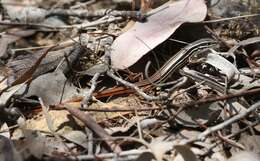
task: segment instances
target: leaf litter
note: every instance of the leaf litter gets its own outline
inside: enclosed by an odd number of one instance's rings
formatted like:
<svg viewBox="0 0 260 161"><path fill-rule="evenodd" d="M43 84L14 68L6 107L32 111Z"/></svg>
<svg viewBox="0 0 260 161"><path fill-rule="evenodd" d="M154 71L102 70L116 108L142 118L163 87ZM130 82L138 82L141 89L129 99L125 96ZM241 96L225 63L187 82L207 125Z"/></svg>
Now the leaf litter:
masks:
<svg viewBox="0 0 260 161"><path fill-rule="evenodd" d="M1 32L0 43L0 67L1 81L0 104L1 116L0 161L58 160L154 160L195 161L199 160L212 161L243 161L260 160L259 135L260 79L260 29L259 2L248 0L244 1L208 0L106 0L65 1L41 0L2 0L1 5L0 28Z"/></svg>

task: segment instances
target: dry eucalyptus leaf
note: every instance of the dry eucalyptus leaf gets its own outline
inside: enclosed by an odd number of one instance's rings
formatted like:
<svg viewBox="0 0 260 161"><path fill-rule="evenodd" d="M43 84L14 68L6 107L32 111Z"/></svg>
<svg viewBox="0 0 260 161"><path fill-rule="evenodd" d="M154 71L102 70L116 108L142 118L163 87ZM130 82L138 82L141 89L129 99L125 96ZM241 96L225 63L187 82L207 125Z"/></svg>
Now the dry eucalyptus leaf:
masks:
<svg viewBox="0 0 260 161"><path fill-rule="evenodd" d="M76 131L69 131L62 135L62 136L68 140L81 146L84 148L87 148L88 146L88 142L86 134L81 131L74 130Z"/></svg>
<svg viewBox="0 0 260 161"><path fill-rule="evenodd" d="M151 50L164 41L182 24L186 22L197 22L202 21L205 17L207 12L207 8L203 0L183 0L181 1L167 3L155 9L147 14L151 14L144 23L138 22L129 30L117 38L114 42L111 47L112 48L111 55L112 67L120 69L124 69L132 65Z"/></svg>
<svg viewBox="0 0 260 161"><path fill-rule="evenodd" d="M42 24L49 25L54 27L65 26L66 24L61 20L56 17L49 17L45 19L42 23Z"/></svg>
<svg viewBox="0 0 260 161"><path fill-rule="evenodd" d="M218 54L217 52L212 49L212 53L209 53L206 58L205 62L215 67L220 70L223 74L225 74L228 80L228 81L235 80L233 79L237 80L239 76L239 72L237 68L231 63L226 59Z"/></svg>
<svg viewBox="0 0 260 161"><path fill-rule="evenodd" d="M141 124L142 124L142 120L141 122L142 117L136 116L137 117L132 117L126 125L118 127L111 127L107 129L105 129L110 135L114 134L118 132L123 133L125 133L132 129L132 128L136 126L137 122L140 122L140 127L143 129L145 129Z"/></svg>
<svg viewBox="0 0 260 161"><path fill-rule="evenodd" d="M247 1L243 1L245 2L245 3L241 3L242 1L238 0L210 0L210 6L213 6L210 9L211 15L212 13L213 17L227 17L238 16L243 14L248 11L248 7L250 6L246 5L246 4Z"/></svg>
<svg viewBox="0 0 260 161"><path fill-rule="evenodd" d="M178 114L176 118L176 121L180 124L186 127L198 127L200 123L201 124L207 124L213 122L217 119L220 114L222 109L218 103L212 103L210 104L206 104L202 105L199 107L187 108Z"/></svg>
<svg viewBox="0 0 260 161"><path fill-rule="evenodd" d="M259 145L260 136L258 135L254 135L250 136L252 135L243 134L240 139L239 142L240 143L244 145L245 149L245 150L253 152L259 155L260 157L260 143Z"/></svg>
<svg viewBox="0 0 260 161"><path fill-rule="evenodd" d="M252 152L242 151L244 152L240 152L235 154L230 158L226 161L259 161L260 159L258 155Z"/></svg>
<svg viewBox="0 0 260 161"><path fill-rule="evenodd" d="M65 100L72 99L72 98L80 95L76 87L68 82L67 83L67 79L62 72L58 70L54 72L42 75L36 78L30 85L29 90L26 96L28 97L32 96L36 96L41 97L46 105L52 105L60 103L60 101Z"/></svg>
<svg viewBox="0 0 260 161"><path fill-rule="evenodd" d="M26 119L23 117L19 117L17 120L17 124L18 124L20 128L24 128L26 125Z"/></svg>
<svg viewBox="0 0 260 161"><path fill-rule="evenodd" d="M0 96L0 107L3 106L7 105L6 104L13 95L17 92L24 87L25 87L25 83L21 83L23 84L19 84L11 87L5 90Z"/></svg>
<svg viewBox="0 0 260 161"><path fill-rule="evenodd" d="M10 138L11 137L10 134L9 128L7 124L8 123L5 123L1 126L0 131L1 131L0 136L5 136L3 137Z"/></svg>
<svg viewBox="0 0 260 161"><path fill-rule="evenodd" d="M157 140L153 140L151 144L150 145L152 152L154 155L157 161L162 161L163 159L163 157L165 153L173 148L173 142L165 141L158 139Z"/></svg>
<svg viewBox="0 0 260 161"><path fill-rule="evenodd" d="M187 139L187 140L195 138L199 135L199 131L197 131L189 129L188 130L186 129L182 129L184 130L180 130L180 132L176 135L180 138L183 139Z"/></svg>
<svg viewBox="0 0 260 161"><path fill-rule="evenodd" d="M255 126L254 129L258 132L260 132L260 124L259 124Z"/></svg>
<svg viewBox="0 0 260 161"><path fill-rule="evenodd" d="M55 145L55 142L51 142L51 141L47 139L47 137L43 135L38 132L31 130L26 129L22 129L22 131L24 138L25 139L19 140L16 142L16 146L18 150L23 156L26 160L27 159L31 156L33 156L37 158L37 159L41 159L42 158L44 154L48 153L50 151L54 151L53 147L51 146Z"/></svg>
<svg viewBox="0 0 260 161"><path fill-rule="evenodd" d="M23 29L16 28L12 29L9 29L6 33L1 36L0 41L0 58L6 58L8 56L7 53L8 45L13 43L20 39L20 38L29 36L33 35L36 31L32 29Z"/></svg>
<svg viewBox="0 0 260 161"><path fill-rule="evenodd" d="M195 154L194 154L190 148L191 147L189 147L185 145L177 145L179 146L175 146L173 147L177 150L176 151L180 153L184 161L198 161L198 159L197 159Z"/></svg>
<svg viewBox="0 0 260 161"><path fill-rule="evenodd" d="M8 46L9 44L14 42L19 39L19 37L12 35L8 35L4 34L4 36L3 34L0 40L0 57L3 58L7 57L7 52Z"/></svg>
<svg viewBox="0 0 260 161"><path fill-rule="evenodd" d="M12 142L9 138L5 138L7 137L1 135L0 138L0 161L23 161L22 157L18 151L17 151Z"/></svg>
<svg viewBox="0 0 260 161"><path fill-rule="evenodd" d="M55 135L55 130L56 130L53 125L54 124L53 122L53 118L49 115L48 111L49 107L47 107L44 103L40 97L39 100L39 101L42 107L43 115L45 118L47 126L51 133Z"/></svg>
<svg viewBox="0 0 260 161"><path fill-rule="evenodd" d="M150 152L145 152L141 154L135 161L150 161L154 160L154 155Z"/></svg>
<svg viewBox="0 0 260 161"><path fill-rule="evenodd" d="M37 71L37 69L41 64L42 60L46 57L50 50L54 48L56 46L52 46L48 48L40 51L43 53L40 56L40 57L33 61L31 65L28 66L30 67L24 68L20 68L19 71L17 71L15 70L19 68L15 68L15 66L19 66L19 63L18 65L16 61L14 64L14 61L9 64L10 69L12 69L12 73L8 78L8 83L12 86L23 83L27 81L32 78L33 74Z"/></svg>
<svg viewBox="0 0 260 161"><path fill-rule="evenodd" d="M31 6L34 5L36 1L26 0L22 1L18 0L2 0L3 6L3 7L7 12L7 13L13 21L14 20L27 23L38 22L40 22L44 20L47 13L47 11L43 9ZM14 4L21 4L19 5L12 5Z"/></svg>
<svg viewBox="0 0 260 161"><path fill-rule="evenodd" d="M97 73L103 73L108 70L108 66L105 64L97 64L91 67L85 71L84 70L84 74L86 74L92 76L93 76Z"/></svg>
<svg viewBox="0 0 260 161"><path fill-rule="evenodd" d="M215 152L214 150L214 153L212 155L205 158L205 161L224 161L228 160L226 159L226 155L222 153L224 152L222 151L217 151Z"/></svg>
<svg viewBox="0 0 260 161"><path fill-rule="evenodd" d="M53 125L52 125L54 130L55 129L58 134L65 135L66 133L70 133L73 129L75 129L79 128L80 125L78 123L74 118L70 116L69 112L68 112L65 110L51 110L48 112L51 118L53 118L53 122L52 120ZM47 132L51 132L48 127L47 123L46 123L44 115L42 113L38 113L40 114L36 117L31 119L26 120L26 128L30 130L36 131L38 130Z"/></svg>
<svg viewBox="0 0 260 161"><path fill-rule="evenodd" d="M95 103L92 103L89 107L89 108L94 109L122 109L137 108L141 108L139 104L137 103L136 98L137 97L131 96L127 97L119 97L114 99L109 102L105 103L99 101ZM90 112L93 117L95 118L97 122L101 122L108 119L112 119L125 114L130 113L128 112L103 112Z"/></svg>

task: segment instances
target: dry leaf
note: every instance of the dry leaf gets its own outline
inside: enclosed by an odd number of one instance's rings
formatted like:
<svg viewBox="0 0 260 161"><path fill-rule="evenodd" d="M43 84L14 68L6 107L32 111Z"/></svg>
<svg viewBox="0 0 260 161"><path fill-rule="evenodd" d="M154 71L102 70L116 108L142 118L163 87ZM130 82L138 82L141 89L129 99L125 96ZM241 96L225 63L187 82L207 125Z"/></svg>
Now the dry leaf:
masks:
<svg viewBox="0 0 260 161"><path fill-rule="evenodd" d="M20 72L22 73L16 74L15 78L16 77L18 78L14 79L13 77L15 76L13 75L8 78L8 79L10 83L12 86L23 83L32 78L32 76L37 69L40 64L44 58L45 58L49 51L53 49L53 48L57 46L55 45L56 46L52 46L44 50L43 49L43 54L31 65L29 69L25 69L27 70Z"/></svg>
<svg viewBox="0 0 260 161"><path fill-rule="evenodd" d="M11 137L10 134L9 128L7 124L8 123L5 123L1 126L0 131L1 131L0 136L5 136L3 137L10 138Z"/></svg>
<svg viewBox="0 0 260 161"><path fill-rule="evenodd" d="M50 117L53 118L53 129L56 129L58 134L65 134L73 130L73 128L79 128L79 126L76 121L69 116L71 114L65 110L61 110L57 111L53 110L50 110L49 113ZM46 123L45 118L40 112L37 118L28 119L26 122L26 128L30 130L36 131L39 130L43 131L50 132L50 131ZM67 126L62 126L65 125Z"/></svg>
<svg viewBox="0 0 260 161"><path fill-rule="evenodd" d="M23 37L25 37L33 35L36 31L32 29L25 29L27 30L16 28L12 28L14 29L9 29L6 33L1 36L0 41L0 57L3 58L7 57L7 53L8 45L15 42L16 41Z"/></svg>
<svg viewBox="0 0 260 161"><path fill-rule="evenodd" d="M63 73L59 70L56 71L51 73L49 73L45 74L38 77L34 80L32 82L30 85L28 92L25 97L36 96L41 97L46 105L52 105L60 103L60 101L68 100L73 98L77 96L83 95L83 90L77 90L77 89L74 85L67 81L67 79Z"/></svg>
<svg viewBox="0 0 260 161"><path fill-rule="evenodd" d="M239 76L239 72L235 65L234 65L226 59L218 54L218 52L217 52L212 49L211 51L212 53L207 54L205 62L215 67L221 71L222 73L226 75L228 81L235 80L237 80Z"/></svg>
<svg viewBox="0 0 260 161"><path fill-rule="evenodd" d="M16 145L17 149L22 155L26 160L30 157L33 156L38 159L42 159L43 155L52 153L59 148L61 149L63 147L64 150L64 144L60 145L59 141L52 139L48 139L47 136L43 135L38 132L31 130L26 129L22 129L23 137L23 139L21 140L16 141Z"/></svg>
<svg viewBox="0 0 260 161"><path fill-rule="evenodd" d="M150 161L154 160L154 155L150 152L145 152L141 154L135 161Z"/></svg>
<svg viewBox="0 0 260 161"><path fill-rule="evenodd" d="M9 138L5 138L7 137L1 135L0 138L0 161L23 161L22 157L18 151L17 151L12 142Z"/></svg>
<svg viewBox="0 0 260 161"><path fill-rule="evenodd" d="M188 146L184 145L177 145L179 146L175 146L176 151L179 152L184 160L185 161L198 161L198 158L197 160L196 156L191 150Z"/></svg>
<svg viewBox="0 0 260 161"><path fill-rule="evenodd" d="M21 89L25 87L25 83L21 83L23 84L20 84L13 86L10 88L4 90L4 91L0 96L0 106L2 106L2 107L6 105L6 104L10 99L13 95ZM5 88L7 88L6 86Z"/></svg>
<svg viewBox="0 0 260 161"><path fill-rule="evenodd" d="M88 142L86 134L81 131L75 130L73 131L68 131L64 134L62 136L68 140L81 146L82 146L82 147L87 149L88 147Z"/></svg>
<svg viewBox="0 0 260 161"><path fill-rule="evenodd" d="M197 108L196 107L192 108L187 108L181 112L177 115L175 120L180 124L187 127L198 127L200 123L201 124L207 124L211 122L213 122L217 119L221 112L221 108L219 104L217 103L212 103L208 104L204 104ZM171 121L170 124L173 123L173 124L175 123Z"/></svg>
<svg viewBox="0 0 260 161"><path fill-rule="evenodd" d="M173 148L173 142L165 141L161 140L157 138L157 140L153 140L151 144L150 145L152 152L155 157L157 161L162 161L163 159L163 157L165 153Z"/></svg>
<svg viewBox="0 0 260 161"><path fill-rule="evenodd" d="M202 21L205 17L207 12L207 8L203 0L183 0L177 2L171 3L167 3L155 9L147 14L153 14L147 18L147 22L144 23L138 22L127 32L123 34L116 39L112 45L111 58L113 68L124 69L132 65L136 62L143 56L158 45L164 41L182 24L186 22L197 22Z"/></svg>
<svg viewBox="0 0 260 161"><path fill-rule="evenodd" d="M245 152L240 152L236 154L227 160L230 161L258 161L260 160L259 156L252 152L251 152L243 151Z"/></svg>
<svg viewBox="0 0 260 161"><path fill-rule="evenodd" d="M34 5L35 5L37 1L27 0L19 1L21 0L2 0L3 6L4 10L5 9L12 20L18 20L22 22L39 22L43 21L47 13L47 11L43 9L31 6ZM15 4L21 4L19 5L13 5Z"/></svg>

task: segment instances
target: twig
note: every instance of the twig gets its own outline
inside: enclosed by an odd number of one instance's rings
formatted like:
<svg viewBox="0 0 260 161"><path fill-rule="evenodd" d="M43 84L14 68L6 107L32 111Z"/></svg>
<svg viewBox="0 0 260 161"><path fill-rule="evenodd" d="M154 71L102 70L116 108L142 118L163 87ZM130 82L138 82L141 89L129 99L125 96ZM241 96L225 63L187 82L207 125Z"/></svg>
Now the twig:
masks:
<svg viewBox="0 0 260 161"><path fill-rule="evenodd" d="M86 126L85 130L88 136L88 147L87 151L88 149L88 154L91 155L93 155L93 149L94 145L93 147L93 141L94 137L93 136L93 132L87 127Z"/></svg>
<svg viewBox="0 0 260 161"><path fill-rule="evenodd" d="M219 139L223 141L223 142L228 144L236 148L238 148L242 150L245 150L243 146L240 145L242 144L237 143L234 141L228 138L223 136L219 130L217 133L218 138L221 138Z"/></svg>
<svg viewBox="0 0 260 161"><path fill-rule="evenodd" d="M81 111L78 109L70 107L68 105L64 107L74 116L80 120L90 129L95 132L98 136L104 140L105 140L106 145L112 150L117 153L121 152L122 151L120 147L111 140L113 140L111 136L99 125L96 122L88 113L85 113Z"/></svg>
<svg viewBox="0 0 260 161"><path fill-rule="evenodd" d="M136 149L134 150L124 151L120 153L116 154L114 153L110 153L94 155L80 155L76 157L72 156L69 157L69 159L74 160L93 160L99 158L107 159L115 157L115 155L118 157L122 158L123 157L128 157L132 156L131 160L136 158L141 154L147 152L151 152L151 150L146 150Z"/></svg>
<svg viewBox="0 0 260 161"><path fill-rule="evenodd" d="M32 23L26 23L14 22L4 21L0 21L0 25L11 26L25 26L34 27L39 28L37 27L42 27L50 29L54 29L57 28L49 25L40 24Z"/></svg>
<svg viewBox="0 0 260 161"><path fill-rule="evenodd" d="M203 21L198 23L214 23L226 21L239 19L252 17L256 17L260 16L260 14L249 14L251 15L247 15L232 17L219 19L213 20Z"/></svg>
<svg viewBox="0 0 260 161"><path fill-rule="evenodd" d="M59 45L54 45L50 47L43 51L42 55L34 62L33 63L30 67L30 68L24 71L24 73L20 73L20 77L18 73L18 75L17 79L16 79L12 82L11 83L12 86L23 83L26 81L31 79L33 75L36 71L39 66L43 60L52 49L58 46Z"/></svg>
<svg viewBox="0 0 260 161"><path fill-rule="evenodd" d="M257 121L248 126L244 128L239 130L238 132L230 134L230 135L224 137L227 139L229 139L236 136L237 135L245 131L249 128L253 127L259 124L259 121ZM219 139L218 141L211 145L210 146L208 149L207 147L208 151L201 155L203 155L204 156L208 154L210 150L217 146L217 145L221 143L221 142Z"/></svg>
<svg viewBox="0 0 260 161"><path fill-rule="evenodd" d="M43 114L45 118L47 125L48 128L53 135L56 136L55 129L53 125L53 119L52 121L51 117L48 112L48 106L47 108L45 104L44 104L42 99L40 98L39 97L39 101L40 103L42 108Z"/></svg>
<svg viewBox="0 0 260 161"><path fill-rule="evenodd" d="M189 43L184 41L175 39L173 38L169 38L168 40L175 42L177 42L181 44L188 45Z"/></svg>
<svg viewBox="0 0 260 161"><path fill-rule="evenodd" d="M33 50L37 50L51 47L52 46L54 45L44 45L46 46L41 46L31 47L19 48L15 49L11 49L13 53L21 51Z"/></svg>
<svg viewBox="0 0 260 161"><path fill-rule="evenodd" d="M65 148L69 149L67 146L62 140L60 136L55 130L56 130L53 125L53 121L49 113L48 112L49 107L44 104L43 100L39 97L39 101L41 105L43 112L43 114L45 118L47 125L48 128L53 136L65 146L63 147L67 147Z"/></svg>
<svg viewBox="0 0 260 161"><path fill-rule="evenodd" d="M83 109L86 111L101 112L128 112L141 111L145 111L160 110L165 109L166 107L165 108L161 107L155 108L135 108L123 109L124 107L119 108L121 107L116 108L118 107L113 107L111 108L95 109L87 108L89 109ZM168 108L170 107L167 107L167 109Z"/></svg>
<svg viewBox="0 0 260 161"><path fill-rule="evenodd" d="M245 40L241 41L238 43L227 52L232 53L233 53L241 46L245 46L251 44L252 44L260 42L260 37L251 37L253 38L249 38Z"/></svg>
<svg viewBox="0 0 260 161"><path fill-rule="evenodd" d="M96 0L88 0L90 1L83 2L79 2L79 4L77 4L71 7L71 9L76 9L84 6L88 6L96 2Z"/></svg>
<svg viewBox="0 0 260 161"><path fill-rule="evenodd" d="M96 73L93 77L91 81L91 87L86 93L81 103L81 107L85 108L85 106L86 108L88 104L90 99L91 99L91 97L96 88L97 84L97 81L100 75L100 73Z"/></svg>
<svg viewBox="0 0 260 161"><path fill-rule="evenodd" d="M139 136L139 139L142 140L143 140L143 133L142 129L140 125L140 117L138 115L137 111L135 111L135 116L136 114L137 119L136 123Z"/></svg>
<svg viewBox="0 0 260 161"><path fill-rule="evenodd" d="M198 134L197 140L199 140L203 139L209 135L210 134L224 128L225 127L233 123L246 116L250 113L258 109L259 107L260 109L260 101L254 104L243 112L242 112L227 120L215 126L211 127L210 127L199 135Z"/></svg>
<svg viewBox="0 0 260 161"><path fill-rule="evenodd" d="M217 40L222 44L229 48L231 48L231 44L230 46L228 43L227 44L225 40L222 39L224 38L222 38L214 32L211 28L206 25L204 25L204 27L209 33L210 34L211 34L213 38Z"/></svg>
<svg viewBox="0 0 260 161"><path fill-rule="evenodd" d="M259 124L260 120L254 122L250 125L249 125L246 127L242 129L241 129L235 133L229 134L231 135L226 136L226 138L231 138L249 129L250 128L251 128Z"/></svg>
<svg viewBox="0 0 260 161"><path fill-rule="evenodd" d="M145 93L137 86L122 79L117 76L112 72L111 71L107 71L107 75L115 80L119 82L127 87L134 89L138 94L144 98L149 101L156 100L161 100L166 98L167 97L161 96L152 96L148 95Z"/></svg>
<svg viewBox="0 0 260 161"><path fill-rule="evenodd" d="M108 24L113 22L122 20L124 18L120 17L114 17L112 18L99 20L87 23L72 25L56 26L46 25L42 24L30 23L22 23L12 22L0 21L0 25L13 26L26 26L39 28L40 27L56 30L59 29L71 29L75 28L80 29L86 29L87 27L91 27L96 26L107 23Z"/></svg>
<svg viewBox="0 0 260 161"><path fill-rule="evenodd" d="M99 20L83 24L77 25L76 25L60 26L59 29L70 29L74 28L81 29L86 29L87 27L91 27L100 25L105 24L109 24L113 22L123 20L123 18L121 17L114 17L112 18Z"/></svg>
<svg viewBox="0 0 260 161"><path fill-rule="evenodd" d="M186 106L191 106L203 104L208 103L219 101L221 101L229 99L243 96L247 96L251 95L258 94L260 93L260 88L255 88L257 89L247 90L235 93L222 96L215 97L202 99L197 101L187 103Z"/></svg>
<svg viewBox="0 0 260 161"><path fill-rule="evenodd" d="M175 95L173 96L175 97L171 98L172 100L178 96L188 91L197 87L198 87L204 83L206 82L204 81L200 81L202 82L198 82L198 83L187 88L179 92Z"/></svg>
<svg viewBox="0 0 260 161"><path fill-rule="evenodd" d="M60 16L72 16L76 17L85 18L102 17L108 15L118 17L116 16L124 17L129 18L127 17L133 18L139 20L143 20L145 17L146 16L139 11L123 11L107 9L103 9L95 11L77 10L71 10L59 9L55 9L51 11L46 15L49 16L57 15Z"/></svg>

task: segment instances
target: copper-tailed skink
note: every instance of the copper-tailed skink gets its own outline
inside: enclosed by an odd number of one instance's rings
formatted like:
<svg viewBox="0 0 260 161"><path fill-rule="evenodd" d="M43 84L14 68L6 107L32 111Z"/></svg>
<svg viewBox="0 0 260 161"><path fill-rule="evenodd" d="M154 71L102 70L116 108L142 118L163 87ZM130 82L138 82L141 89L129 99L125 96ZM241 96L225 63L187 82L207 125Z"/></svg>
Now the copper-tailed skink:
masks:
<svg viewBox="0 0 260 161"><path fill-rule="evenodd" d="M149 78L149 80L146 79L142 81L134 83L139 87L143 87L147 86L151 84L151 82L157 83L165 81L170 75L186 65L187 65L188 59L192 54L199 50L200 50L213 47L217 45L217 41L214 40L209 38L204 38L191 43L186 46L169 59L162 67ZM130 93L134 91L125 87L118 87L116 88L109 89L94 93L94 96L98 98L107 97L113 95L117 95L119 94Z"/></svg>

